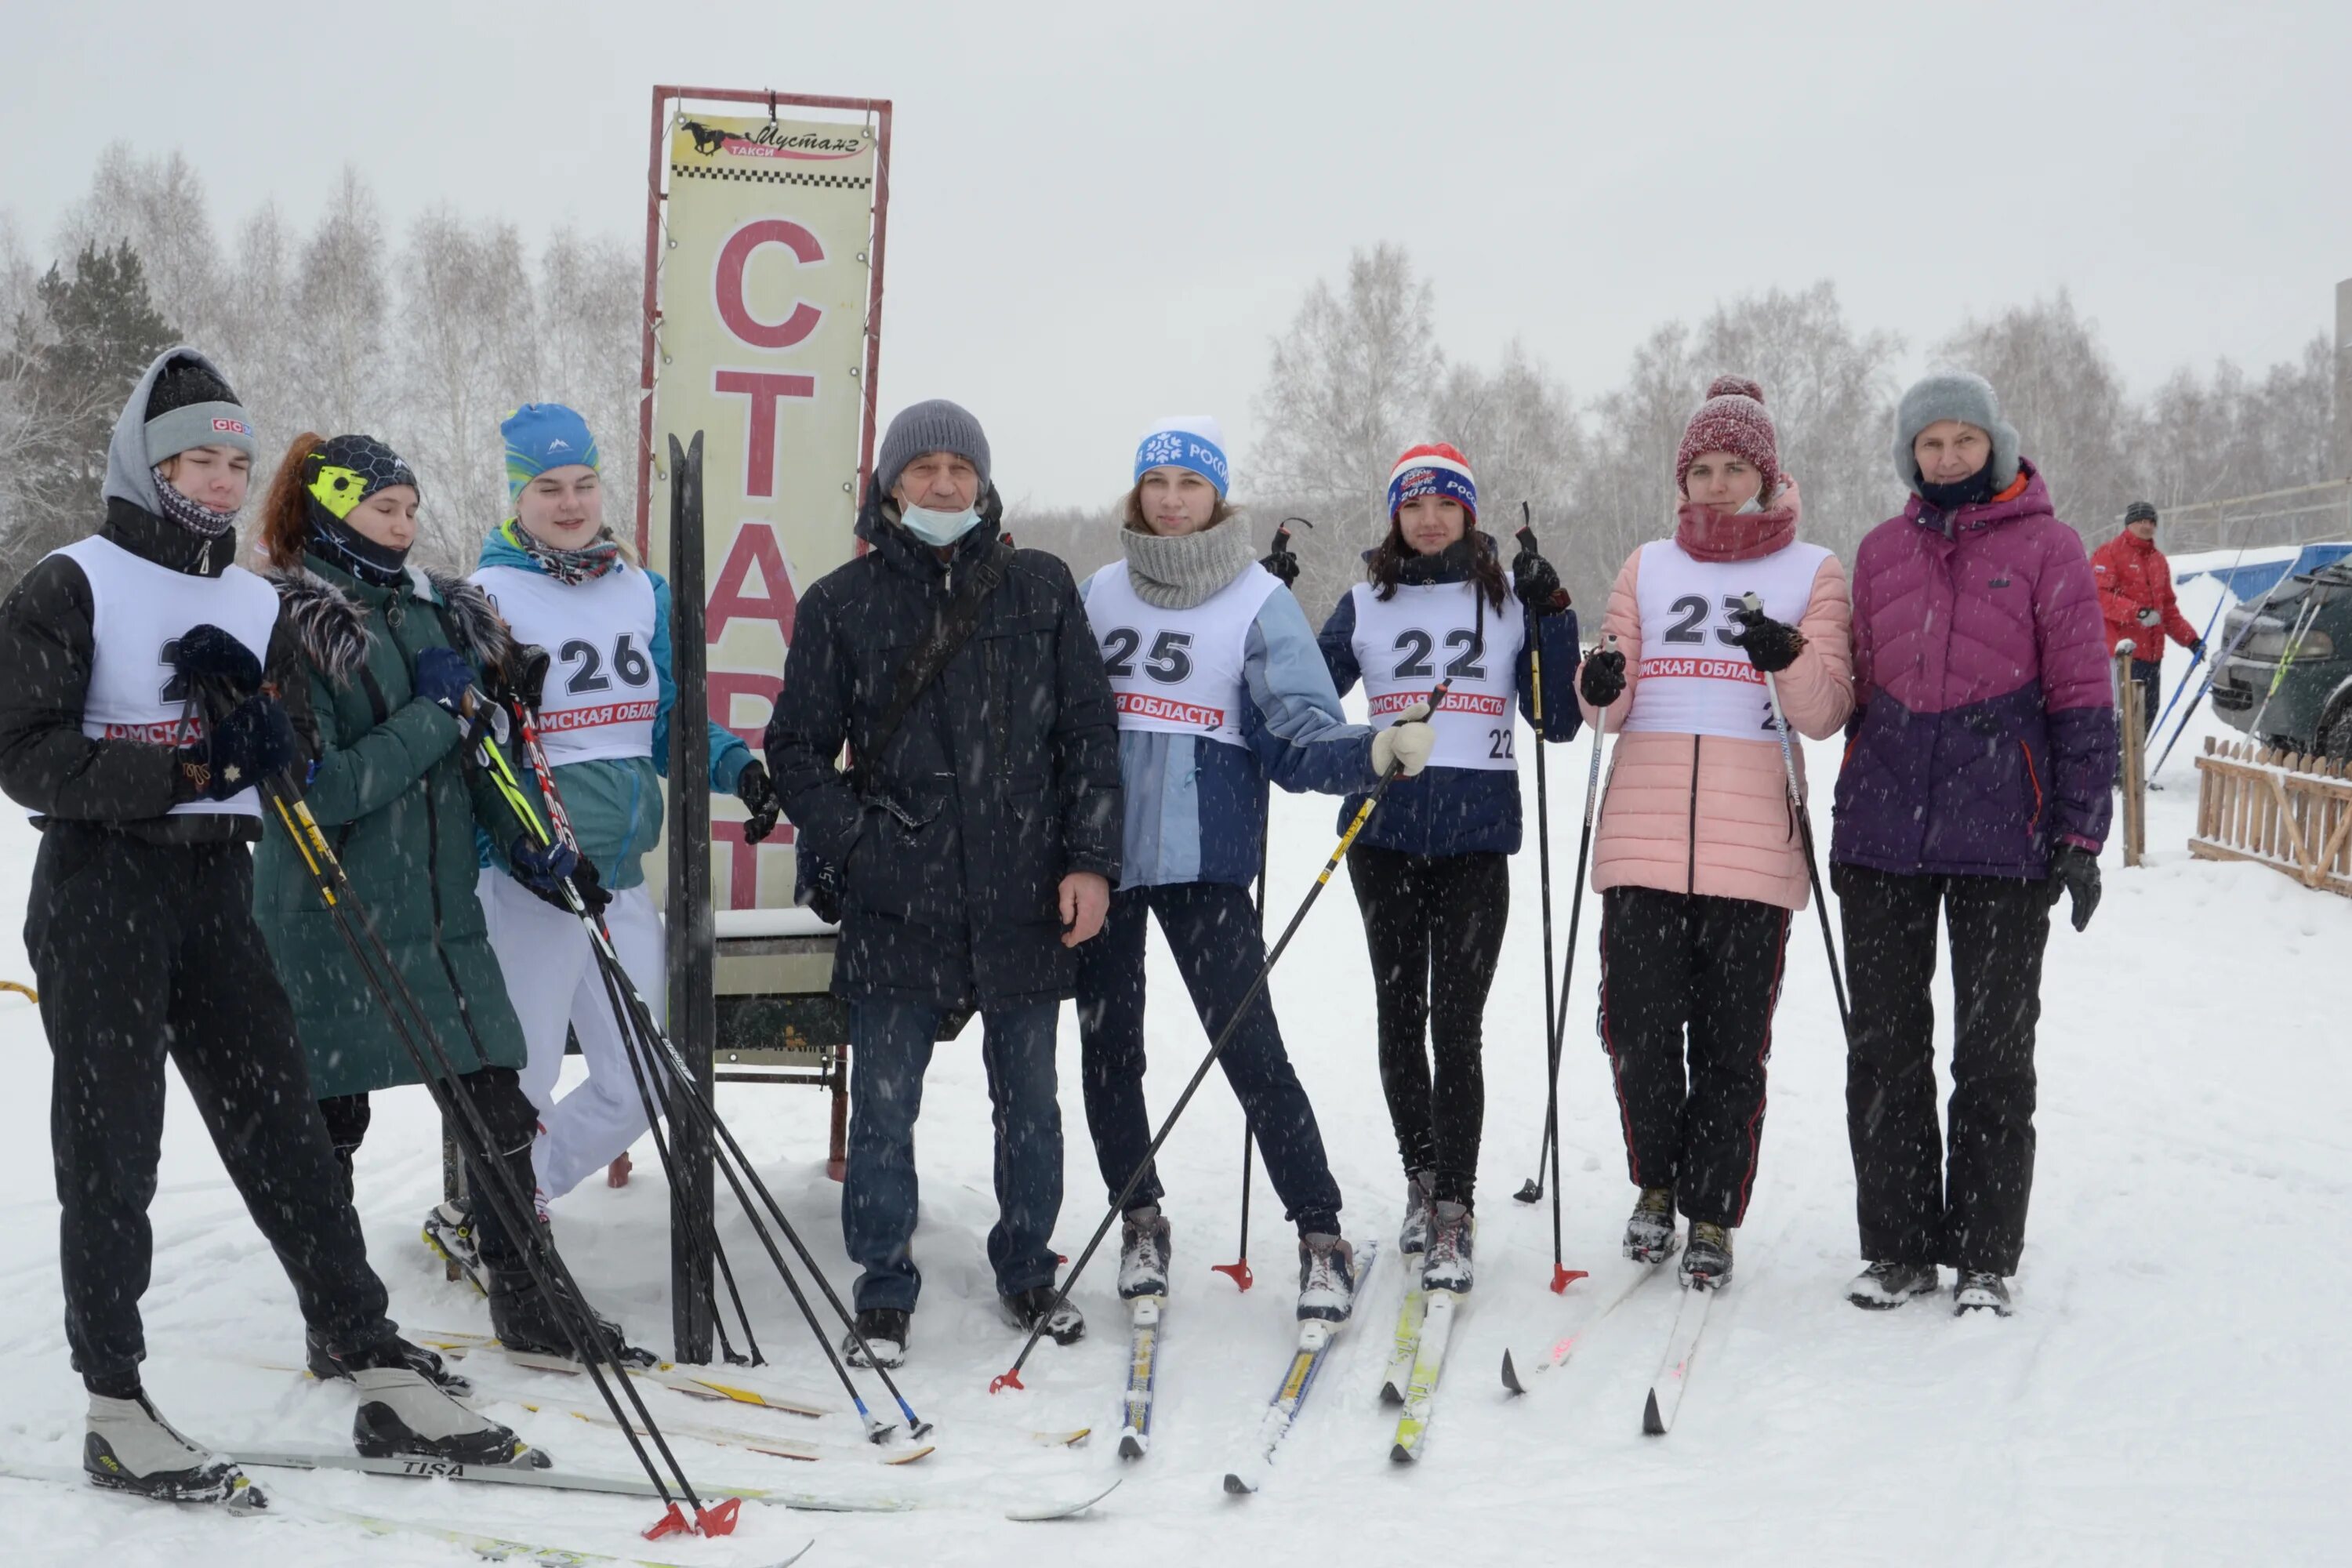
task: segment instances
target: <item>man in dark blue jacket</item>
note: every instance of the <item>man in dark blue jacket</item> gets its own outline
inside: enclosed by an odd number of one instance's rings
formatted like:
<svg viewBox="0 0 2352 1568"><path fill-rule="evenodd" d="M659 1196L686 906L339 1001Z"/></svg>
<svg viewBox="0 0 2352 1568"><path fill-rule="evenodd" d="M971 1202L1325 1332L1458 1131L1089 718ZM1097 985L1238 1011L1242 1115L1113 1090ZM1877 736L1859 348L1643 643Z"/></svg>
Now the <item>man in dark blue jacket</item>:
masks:
<svg viewBox="0 0 2352 1568"><path fill-rule="evenodd" d="M1075 947L1099 931L1120 866L1122 804L1114 697L1072 574L1058 558L999 543L1001 502L990 482L990 447L976 418L953 403L933 400L903 410L886 433L856 530L869 552L823 578L802 600L765 749L779 797L794 826L811 904L841 924L833 989L851 1004L853 1109L842 1215L847 1252L864 1268L856 1289L859 1333L887 1364L901 1359L922 1279L909 1254L919 1200L912 1142L924 1074L943 1020L977 1009L984 1019L983 1052L996 1121L998 1217L987 1250L1008 1315L1025 1332L1053 1303L1057 1259L1050 1240L1062 1196L1063 1149L1054 1068L1058 1005L1075 993ZM902 665L936 629L973 574L999 576L969 635L878 745ZM1081 1337L1084 1320L1066 1303L1045 1326L1060 1343ZM836 764L845 742L857 765L846 773Z"/></svg>

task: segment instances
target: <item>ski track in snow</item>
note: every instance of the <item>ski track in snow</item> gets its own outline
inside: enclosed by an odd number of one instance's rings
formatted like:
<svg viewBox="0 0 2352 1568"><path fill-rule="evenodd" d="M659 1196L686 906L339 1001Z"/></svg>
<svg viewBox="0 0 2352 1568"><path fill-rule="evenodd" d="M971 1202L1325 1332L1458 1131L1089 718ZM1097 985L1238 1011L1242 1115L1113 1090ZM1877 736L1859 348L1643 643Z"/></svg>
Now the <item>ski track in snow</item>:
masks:
<svg viewBox="0 0 2352 1568"><path fill-rule="evenodd" d="M1244 1297L1207 1268L1234 1257L1238 1109L1209 1084L1162 1156L1177 1250L1151 1454L1090 1518L1061 1524L1012 1524L1003 1509L1094 1490L1123 1469L1114 1454L1125 1340L1109 1257L1079 1287L1090 1339L1032 1357L1025 1393L986 1394L1018 1344L998 1318L982 1247L993 1215L985 1087L971 1040L938 1052L919 1133L925 1293L901 1386L937 1430L935 1456L905 1470L865 1463L846 1418L813 1422L647 1390L656 1415L830 1442L824 1461L801 1465L677 1439L696 1479L921 1497L960 1505L910 1515L846 1517L748 1508L732 1541L642 1542L647 1502L261 1471L286 1498L580 1548L712 1566L772 1562L814 1536L810 1565L1032 1562L1050 1553L1124 1564L1323 1561L1335 1530L1381 1524L1472 1563L2317 1563L2341 1560L2338 1460L2352 1446L2352 1359L2334 1352L2335 1292L2280 1266L2352 1232L2342 1010L2321 1000L2352 946L2352 905L2254 866L2198 863L2187 854L2200 736L2226 732L2202 713L2151 798L2150 868L2127 873L2109 849L2106 898L2089 932L2053 931L2040 1039L2040 1163L2015 1318L1956 1321L1936 1301L1864 1315L1841 1299L1857 1263L1836 1021L1811 917L1792 934L1761 1165L1733 1284L1717 1308L1672 1436L1643 1438L1640 1409L1675 1306L1670 1282L1646 1287L1523 1401L1507 1401L1495 1373L1506 1345L1529 1364L1584 1309L1549 1294L1549 1208L1512 1203L1542 1126L1538 884L1530 847L1515 864L1513 922L1487 1023L1488 1103L1477 1289L1459 1319L1423 1462L1392 1466L1376 1390L1403 1277L1384 1258L1261 1496L1230 1500L1218 1481L1249 1441L1291 1345L1292 1244L1260 1172L1251 1250L1259 1287ZM174 1079L147 1311L150 1389L173 1421L215 1445L342 1446L352 1397L253 1363L299 1362L301 1337L288 1286L239 1206ZM0 1046L17 1090L0 1105L0 1345L12 1356L0 1457L52 1467L77 1465L84 1401L60 1330L42 1032L23 998L0 993ZM1272 987L1347 1198L1350 1233L1393 1226L1402 1194L1372 1056L1372 998L1357 913L1337 877ZM0 1480L13 1564L466 1563L461 1547L289 1521L242 1522L32 1482ZM369 1243L405 1325L482 1330L487 1315L422 1249L415 1224L438 1193L438 1132L421 1090L382 1095L359 1174ZM667 1348L666 1188L644 1147L629 1189L592 1182L554 1206L559 1237L592 1295L656 1348ZM1632 1197L1594 1016L1591 910L1561 1066L1568 1263L1605 1266ZM721 1107L845 1294L835 1187L822 1175L824 1100L807 1090L727 1087ZM822 1392L830 1379L730 1200L721 1224L776 1383ZM1062 1046L1067 1191L1057 1242L1075 1257L1105 1200L1078 1104L1076 1028L1066 1011ZM1154 940L1151 1101L1162 1112L1206 1046L1172 968ZM1273 921L1287 918L1336 835L1334 802L1277 796ZM576 1468L631 1469L619 1436L493 1401L487 1407ZM1551 752L1559 931L1565 932L1587 740ZM0 828L0 907L19 911L37 837L12 816ZM593 1401L584 1381L500 1373L562 1405ZM1822 843L1837 750L1808 748ZM15 918L0 928L0 977L30 980ZM1037 1448L1026 1431L1087 1425L1096 1436L1081 1450ZM2201 626L2212 590L2190 584L2182 607Z"/></svg>

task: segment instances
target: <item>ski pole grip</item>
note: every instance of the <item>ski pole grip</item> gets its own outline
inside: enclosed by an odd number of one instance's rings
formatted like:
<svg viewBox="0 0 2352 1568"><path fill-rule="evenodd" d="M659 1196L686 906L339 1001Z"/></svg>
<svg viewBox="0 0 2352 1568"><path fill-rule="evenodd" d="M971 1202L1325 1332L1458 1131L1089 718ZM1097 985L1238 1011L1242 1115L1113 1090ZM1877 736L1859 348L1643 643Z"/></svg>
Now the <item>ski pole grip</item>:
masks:
<svg viewBox="0 0 2352 1568"><path fill-rule="evenodd" d="M1744 608L1752 613L1761 614L1762 603L1758 594L1751 590L1743 595L1741 603Z"/></svg>

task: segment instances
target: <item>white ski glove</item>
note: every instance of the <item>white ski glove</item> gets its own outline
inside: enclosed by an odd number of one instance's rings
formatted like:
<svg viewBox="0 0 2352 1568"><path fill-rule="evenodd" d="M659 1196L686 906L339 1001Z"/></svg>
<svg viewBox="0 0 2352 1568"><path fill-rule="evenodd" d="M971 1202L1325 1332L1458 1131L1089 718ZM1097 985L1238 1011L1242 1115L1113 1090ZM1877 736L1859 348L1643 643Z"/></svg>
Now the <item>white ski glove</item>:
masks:
<svg viewBox="0 0 2352 1568"><path fill-rule="evenodd" d="M1372 761L1376 773L1385 777L1395 764L1405 777L1414 777L1427 765L1436 742L1433 730L1428 721L1431 711L1426 702L1419 702L1407 709L1393 725L1374 734L1372 745Z"/></svg>

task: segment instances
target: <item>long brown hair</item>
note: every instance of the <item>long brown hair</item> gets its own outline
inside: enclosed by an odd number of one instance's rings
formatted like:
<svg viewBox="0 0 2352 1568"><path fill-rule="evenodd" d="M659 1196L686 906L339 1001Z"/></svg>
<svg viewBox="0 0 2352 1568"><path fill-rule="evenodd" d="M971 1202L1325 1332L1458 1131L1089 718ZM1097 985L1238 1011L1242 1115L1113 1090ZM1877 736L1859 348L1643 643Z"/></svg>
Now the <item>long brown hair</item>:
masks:
<svg viewBox="0 0 2352 1568"><path fill-rule="evenodd" d="M289 572L299 566L310 539L306 472L310 458L324 446L326 437L307 430L295 437L279 463L263 504L258 543L270 566Z"/></svg>
<svg viewBox="0 0 2352 1568"><path fill-rule="evenodd" d="M1401 526L1392 514L1390 531L1368 559L1368 579L1376 590L1375 597L1384 602L1392 599L1401 583L1403 567L1408 561L1421 557L1403 538ZM1471 542L1474 552L1471 578L1497 611L1503 608L1509 591L1495 539L1477 528L1475 516L1466 512L1465 540Z"/></svg>

